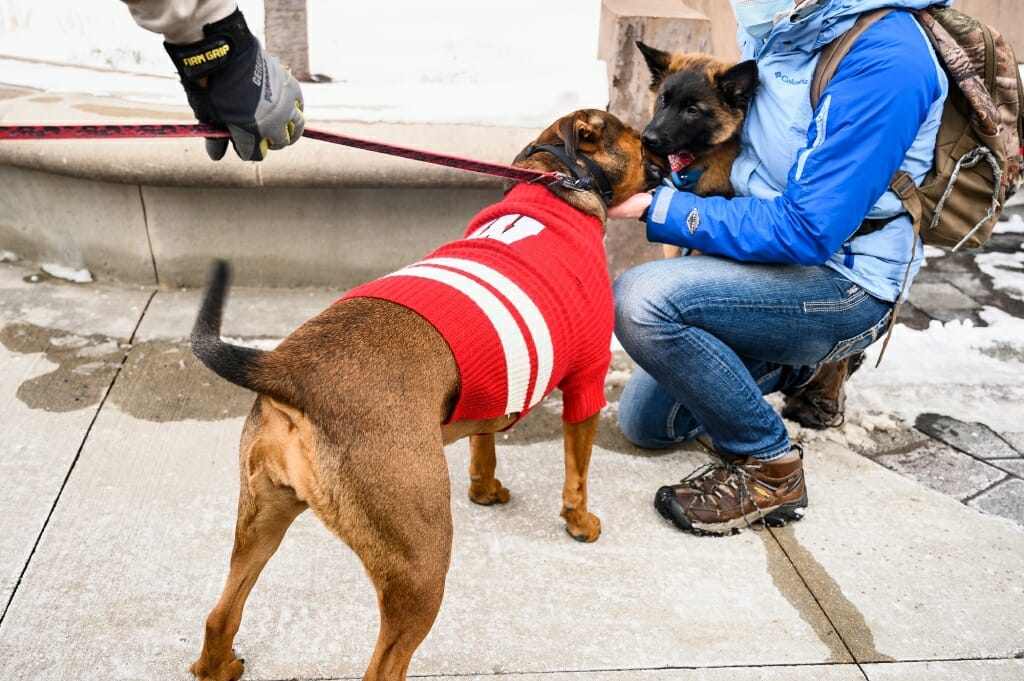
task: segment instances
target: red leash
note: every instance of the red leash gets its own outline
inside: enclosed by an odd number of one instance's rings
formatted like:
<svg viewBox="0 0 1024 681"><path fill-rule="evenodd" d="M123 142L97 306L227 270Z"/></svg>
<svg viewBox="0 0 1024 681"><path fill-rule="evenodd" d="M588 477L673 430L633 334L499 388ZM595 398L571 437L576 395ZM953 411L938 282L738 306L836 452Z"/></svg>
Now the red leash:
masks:
<svg viewBox="0 0 1024 681"><path fill-rule="evenodd" d="M229 137L230 133L224 129L205 124L155 124L115 125L56 125L0 126L0 140L81 139L94 139L176 137ZM347 136L320 130L305 128L302 136L360 149L512 180L550 185L572 181L567 176L556 172L546 172L480 161Z"/></svg>

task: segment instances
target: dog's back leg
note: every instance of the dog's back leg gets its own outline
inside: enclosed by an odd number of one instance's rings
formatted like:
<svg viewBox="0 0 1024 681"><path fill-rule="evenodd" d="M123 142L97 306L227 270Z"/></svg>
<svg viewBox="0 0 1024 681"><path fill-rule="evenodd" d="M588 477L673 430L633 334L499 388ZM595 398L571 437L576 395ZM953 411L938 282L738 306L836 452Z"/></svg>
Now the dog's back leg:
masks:
<svg viewBox="0 0 1024 681"><path fill-rule="evenodd" d="M404 681L412 655L430 630L440 608L450 559L453 530L448 470L437 422L418 425L407 422L396 424L391 433L376 433L374 442L355 443L351 442L318 475L335 481L337 487L330 492L330 502L322 505L320 499L311 499L311 506L327 527L349 545L360 558L376 589L380 614L380 628L376 646L364 676L365 681Z"/></svg>
<svg viewBox="0 0 1024 681"><path fill-rule="evenodd" d="M232 643L239 626L246 599L264 567L277 548L294 519L308 507L298 499L294 490L273 480L262 462L270 452L256 451L275 444L260 436L261 426L260 406L262 401L258 400L246 423L241 446L242 477L234 542L230 563L230 571L220 598L207 619L202 653L189 670L201 681L234 681L240 678L244 664L233 654Z"/></svg>

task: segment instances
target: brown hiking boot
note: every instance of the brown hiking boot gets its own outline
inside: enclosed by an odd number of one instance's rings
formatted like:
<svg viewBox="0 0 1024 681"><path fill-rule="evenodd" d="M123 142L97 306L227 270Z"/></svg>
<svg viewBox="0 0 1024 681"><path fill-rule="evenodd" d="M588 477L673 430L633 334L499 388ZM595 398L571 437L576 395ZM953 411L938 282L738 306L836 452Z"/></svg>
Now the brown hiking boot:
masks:
<svg viewBox="0 0 1024 681"><path fill-rule="evenodd" d="M808 502L802 466L803 452L798 446L794 446L800 455L797 460L785 463L763 462L750 458L735 464L712 462L696 470L676 485L661 487L656 494L654 505L660 514L682 530L698 534L728 534L758 521L773 527L785 525L787 521L800 519L804 516Z"/></svg>
<svg viewBox="0 0 1024 681"><path fill-rule="evenodd" d="M840 426L844 423L845 413L845 382L864 362L864 352L860 352L834 362L820 364L809 382L787 394L782 411L782 416L808 428L821 429Z"/></svg>

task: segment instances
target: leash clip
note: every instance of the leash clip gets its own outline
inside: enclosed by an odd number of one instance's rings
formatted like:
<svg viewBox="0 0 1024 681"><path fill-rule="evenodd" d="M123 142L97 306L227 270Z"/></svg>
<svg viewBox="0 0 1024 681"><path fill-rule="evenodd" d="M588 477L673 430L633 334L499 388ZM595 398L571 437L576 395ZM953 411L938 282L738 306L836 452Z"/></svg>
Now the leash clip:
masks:
<svg viewBox="0 0 1024 681"><path fill-rule="evenodd" d="M572 180L566 174L556 171L540 174L524 182L527 184L539 184L545 187L549 187L557 185L566 186L566 182Z"/></svg>
<svg viewBox="0 0 1024 681"><path fill-rule="evenodd" d="M574 178L564 175L561 177L561 184L564 188L580 192L591 191L594 183L592 177L586 177Z"/></svg>

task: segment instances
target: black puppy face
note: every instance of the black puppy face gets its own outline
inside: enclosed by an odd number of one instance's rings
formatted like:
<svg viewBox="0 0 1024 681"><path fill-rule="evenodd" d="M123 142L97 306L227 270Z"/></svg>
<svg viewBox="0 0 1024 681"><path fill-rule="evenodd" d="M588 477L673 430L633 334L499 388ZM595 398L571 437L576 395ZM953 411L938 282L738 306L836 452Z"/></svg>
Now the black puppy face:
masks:
<svg viewBox="0 0 1024 681"><path fill-rule="evenodd" d="M757 66L752 60L733 65L713 59L705 55L688 53L672 54L660 51L638 42L651 73L652 119L643 132L644 145L657 154L668 154L685 151L698 155L728 140L737 134L745 116L746 108L757 84Z"/></svg>
<svg viewBox="0 0 1024 681"><path fill-rule="evenodd" d="M698 155L713 146L722 135L723 122L720 115L721 105L719 99L703 71L690 70L671 75L664 79L656 95L652 119L643 132L644 143L652 152L668 155L684 149Z"/></svg>

